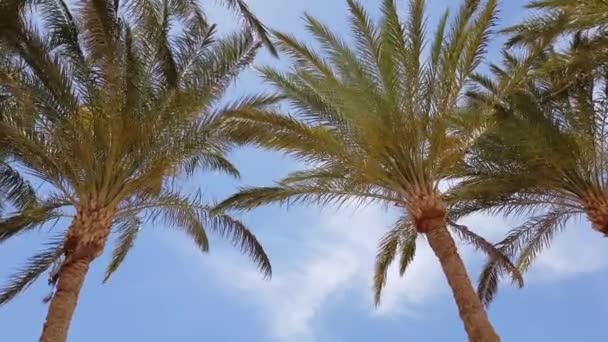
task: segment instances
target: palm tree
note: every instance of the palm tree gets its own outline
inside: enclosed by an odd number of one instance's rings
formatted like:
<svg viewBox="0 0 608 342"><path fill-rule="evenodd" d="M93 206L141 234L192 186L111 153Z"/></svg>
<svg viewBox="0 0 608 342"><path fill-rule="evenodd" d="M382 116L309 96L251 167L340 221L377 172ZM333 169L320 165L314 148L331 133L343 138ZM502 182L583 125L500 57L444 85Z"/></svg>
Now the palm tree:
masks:
<svg viewBox="0 0 608 342"><path fill-rule="evenodd" d="M459 209L462 213L483 210L495 213L532 215L523 225L513 230L497 246L506 256L517 256L516 265L521 272L525 271L542 251L549 246L554 236L565 228L567 222L579 216L585 216L593 228L604 236L608 235L608 83L603 56L596 55L598 38L580 33L574 34L570 47L564 50L551 47L538 56L525 77L507 92L501 92L501 85L512 81L513 70L521 66L522 60L505 51L505 69L494 65L495 79L478 77L480 88L470 94L476 102L490 109L492 117L483 134L469 150L463 175L464 181L452 189L453 195L461 200ZM502 269L490 260L483 271L477 290L487 305L495 295Z"/></svg>
<svg viewBox="0 0 608 342"><path fill-rule="evenodd" d="M373 23L357 0L349 0L350 19L355 46L351 46L311 16L305 15L306 28L316 39L323 52L318 52L286 34L276 32L277 47L295 62L287 74L272 68L261 68L263 78L278 89L276 96L287 100L292 112L279 110L280 106L260 105L256 106L240 105L227 112L231 134L235 140L285 152L309 164L308 168L289 175L273 187L247 188L227 199L216 208L220 212L228 209L247 210L272 202L286 203L301 202L324 204L349 201L376 202L400 208L401 217L380 243L375 278L376 303L385 284L387 268L398 252L402 274L414 257L417 236L425 236L440 262L458 306L459 312L471 341L499 341L469 279L448 227L452 228L467 241L485 250L507 268L510 263L495 251L490 244L464 227L448 220L447 203L438 185L451 177L471 139L451 129L451 123L458 114L458 103L469 76L482 60L495 20L497 1L465 1L451 25L447 12L442 16L428 52L426 51L425 2L420 0L409 1L409 16L405 24L400 21L394 0L382 1L380 24Z"/></svg>
<svg viewBox="0 0 608 342"><path fill-rule="evenodd" d="M238 177L238 170L224 157L231 144L222 130L221 108L216 105L231 80L251 62L260 46L248 28L221 39L215 38L215 26L208 24L198 6L186 1L120 1L94 0L70 4L64 1L40 0L30 2L2 1L0 8L0 109L0 144L14 161L46 189L36 204L19 210L0 221L0 241L34 230L47 222L73 216L69 228L59 231L42 252L33 256L0 290L0 303L7 303L52 266L50 281L54 287L40 342L64 342L89 265L102 253L112 230L118 237L106 275L106 280L122 263L143 224L163 223L185 232L202 252L208 251L207 228L231 240L241 251L250 256L268 277L271 272L269 260L255 237L242 223L225 215L212 215L201 194L183 194L175 182L179 176L190 176L199 170L212 169Z"/></svg>
<svg viewBox="0 0 608 342"><path fill-rule="evenodd" d="M504 31L512 35L506 44L510 46L517 45L526 45L533 44L541 40L549 41L553 41L558 38L583 31L594 30L598 33L605 34L607 28L606 24L608 21L608 3L604 0L585 0L584 3L574 0L535 0L528 3L526 7L536 12L524 21Z"/></svg>

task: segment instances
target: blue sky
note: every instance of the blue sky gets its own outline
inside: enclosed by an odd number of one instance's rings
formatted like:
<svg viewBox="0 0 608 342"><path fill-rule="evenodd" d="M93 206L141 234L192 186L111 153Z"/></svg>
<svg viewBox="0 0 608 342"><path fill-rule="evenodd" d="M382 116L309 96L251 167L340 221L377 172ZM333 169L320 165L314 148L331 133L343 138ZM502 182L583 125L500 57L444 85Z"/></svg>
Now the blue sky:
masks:
<svg viewBox="0 0 608 342"><path fill-rule="evenodd" d="M79 342L125 341L332 342L387 341L465 341L464 331L439 266L424 242L404 279L392 271L381 308L373 309L371 293L372 268L376 244L394 214L372 206L340 210L293 207L289 208L265 207L242 216L264 244L273 262L274 279L263 281L252 264L222 241L214 238L210 254L201 255L185 237L161 227L146 227L131 254L107 285L101 285L102 275L108 256L96 261L85 284L71 329L70 341ZM518 290L505 286L490 311L491 318L504 341L575 341L598 342L606 340L604 324L608 313L607 281L608 251L586 222L573 222L528 273L526 288ZM300 18L306 10L342 34L348 33L344 0L250 0L251 6L268 25L307 40ZM265 185L294 169L295 163L275 154L242 148L231 156L244 176L237 181L213 174L203 174L187 184L200 187L215 199L227 195L239 185ZM0 310L0 341L37 341L46 311L42 299L50 290L42 279L24 294ZM4 279L27 257L35 252L49 234L43 231L14 239L0 248L0 279ZM497 240L516 222L476 215L467 221L486 237ZM256 91L262 87L253 72L245 72L227 96L231 98ZM504 0L501 6L501 25L512 23L523 15L522 0ZM472 278L477 278L482 256L466 246L460 246ZM429 1L430 26L445 8L460 2L448 0ZM211 16L227 29L235 19L224 11L210 6ZM364 4L374 16L378 13L379 0L363 0ZM282 63L263 54L258 59L258 64ZM501 41L495 40L488 59L496 58Z"/></svg>

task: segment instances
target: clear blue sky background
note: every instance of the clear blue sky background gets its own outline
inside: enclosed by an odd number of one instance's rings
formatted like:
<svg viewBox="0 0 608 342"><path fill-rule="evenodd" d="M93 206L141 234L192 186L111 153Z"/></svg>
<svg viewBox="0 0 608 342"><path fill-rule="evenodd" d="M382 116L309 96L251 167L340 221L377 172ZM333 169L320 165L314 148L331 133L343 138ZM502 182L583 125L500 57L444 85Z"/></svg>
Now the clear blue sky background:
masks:
<svg viewBox="0 0 608 342"><path fill-rule="evenodd" d="M376 243L394 214L372 207L337 211L332 209L267 207L243 216L264 244L274 264L273 281L263 281L250 262L221 241L213 239L211 254L201 255L183 236L159 227L146 227L131 255L107 285L101 286L102 273L107 261L107 256L95 262L83 290L70 333L70 342L136 341L161 342L167 341L334 342L392 341L465 341L465 335L447 286L436 262L427 247L421 247L414 263L403 280L392 271L382 307L373 309L371 294L371 272ZM605 324L608 313L608 298L606 293L608 254L603 240L594 234L586 222L574 222L528 274L526 288L518 290L505 286L490 311L491 318L504 341L602 342L608 340ZM250 0L252 8L271 27L293 33L301 39L307 39L300 16L307 11L344 35L348 32L345 0ZM199 186L214 198L225 196L241 184L256 185L269 184L296 166L294 162L272 153L243 149L232 154L244 177L238 181L206 173L187 183L194 187ZM46 311L42 299L50 290L42 279L17 299L0 309L0 342L37 341ZM4 279L28 256L34 253L47 236L46 231L17 238L0 247L0 279ZM484 235L496 241L513 223L497 218L478 216L468 220ZM253 72L245 72L227 96L231 98L260 90L262 86ZM501 5L501 25L509 25L523 16L522 0L504 0ZM444 9L460 2L448 0L429 1L429 29ZM472 276L476 279L482 257L465 246L461 246ZM211 4L210 15L226 30L234 25L236 19ZM379 0L363 0L364 4L375 17L378 13ZM491 46L490 59L496 59L501 40L496 39ZM258 64L281 63L263 54L257 60Z"/></svg>

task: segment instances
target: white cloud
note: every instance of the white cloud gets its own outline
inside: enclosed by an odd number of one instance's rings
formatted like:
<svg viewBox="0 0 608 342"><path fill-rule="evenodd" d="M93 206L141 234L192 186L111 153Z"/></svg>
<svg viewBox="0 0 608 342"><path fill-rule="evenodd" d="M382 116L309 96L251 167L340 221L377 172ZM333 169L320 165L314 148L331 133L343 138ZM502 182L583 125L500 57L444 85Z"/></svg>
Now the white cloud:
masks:
<svg viewBox="0 0 608 342"><path fill-rule="evenodd" d="M372 307L372 276L377 244L390 221L387 212L373 206L354 210L346 209L336 213L323 213L317 222L307 223L311 235L289 247L289 253L299 256L288 260L274 259L275 272L271 282L261 280L255 270L241 263L234 263L217 265L217 271L230 284L246 293L249 298L255 296L269 324L273 337L279 341L314 341L313 327L315 319L331 300L348 290L353 290L359 295L349 303L358 306L369 307L371 315L382 316L404 313L414 315L419 304L445 291L446 287L438 264L425 242L421 241L416 258L404 278L400 278L396 269L392 269L381 307L377 310Z"/></svg>
<svg viewBox="0 0 608 342"><path fill-rule="evenodd" d="M266 320L271 334L276 341L311 342L317 337L315 320L334 303L343 304L341 294L354 293L354 297L348 299L349 307L369 308L369 314L377 319L405 315L414 319L431 315L422 308L431 300L443 297L453 305L444 277L434 255L423 239L419 241L416 258L403 278L399 277L396 267L391 268L381 307L374 310L372 303L372 275L377 243L392 221L390 215L380 208L372 206L360 209L343 209L338 212L323 211L316 219L294 222L293 230L302 230L307 234L296 237L289 236L289 241L281 238L265 246L273 257L274 275L271 281L262 280L256 269L240 258L235 259L216 250L213 263L205 263L201 257L205 275L211 270L218 274L221 282L243 293L243 300L253 300ZM608 266L608 252L603 247L604 242L586 225L573 225L558 237L552 247L543 254L526 277L527 286L535 286L542 282L553 282L585 272L593 272ZM501 238L517 222L479 215L469 218L464 222L479 233L495 241ZM471 279L476 279L478 270L471 265L479 265L482 255L459 243L460 253L467 262ZM284 227L276 227L273 234L286 234Z"/></svg>

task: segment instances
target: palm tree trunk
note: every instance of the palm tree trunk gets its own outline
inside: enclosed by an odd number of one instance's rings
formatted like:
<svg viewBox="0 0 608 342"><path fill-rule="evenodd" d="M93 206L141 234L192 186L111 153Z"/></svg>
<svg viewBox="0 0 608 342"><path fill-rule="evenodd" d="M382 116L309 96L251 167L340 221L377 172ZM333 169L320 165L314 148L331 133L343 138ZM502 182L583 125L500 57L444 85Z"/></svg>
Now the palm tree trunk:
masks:
<svg viewBox="0 0 608 342"><path fill-rule="evenodd" d="M84 258L79 259L64 264L61 269L61 273L58 278L56 290L50 303L46 321L43 330L40 342L66 342L67 336L72 317L76 307L80 290L84 282L91 261Z"/></svg>
<svg viewBox="0 0 608 342"><path fill-rule="evenodd" d="M39 342L66 342L69 328L78 300L79 294L82 287L91 262L101 254L111 229L111 211L104 209L86 209L79 210L67 233L64 244L64 261L56 275L56 288L51 300L42 333Z"/></svg>
<svg viewBox="0 0 608 342"><path fill-rule="evenodd" d="M587 216L592 225L592 228L601 233L605 236L608 236L608 199L605 200L588 200L583 202Z"/></svg>
<svg viewBox="0 0 608 342"><path fill-rule="evenodd" d="M497 342L501 340L492 326L467 274L464 264L457 251L455 243L445 225L436 227L427 231L426 235L433 251L439 260L452 292L458 307L460 317L463 322L470 342Z"/></svg>

